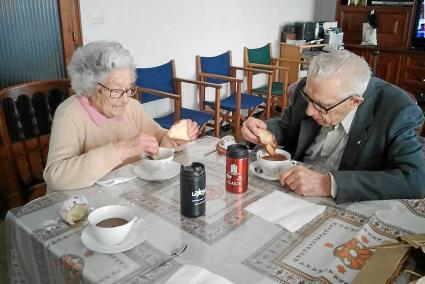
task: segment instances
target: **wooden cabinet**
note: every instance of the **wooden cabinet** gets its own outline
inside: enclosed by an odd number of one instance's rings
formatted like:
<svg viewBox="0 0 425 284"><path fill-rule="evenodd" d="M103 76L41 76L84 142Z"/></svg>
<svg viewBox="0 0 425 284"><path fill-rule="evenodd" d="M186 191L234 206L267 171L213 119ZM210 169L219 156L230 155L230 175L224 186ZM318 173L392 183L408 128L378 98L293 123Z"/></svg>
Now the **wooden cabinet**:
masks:
<svg viewBox="0 0 425 284"><path fill-rule="evenodd" d="M365 59L374 71L375 75L387 81L397 85L399 84L402 71L403 61L403 56L397 51L386 50L381 48L375 47L366 47L355 45L346 45L346 49L350 50L360 56L365 58Z"/></svg>
<svg viewBox="0 0 425 284"><path fill-rule="evenodd" d="M392 7L378 6L374 7L370 6L363 7L353 6L341 6L339 15L336 16L344 33L344 42L348 44L360 44L362 40L362 26L371 10L374 9L377 16L378 28L377 40L379 45L384 46L389 46L408 47L409 43L409 32L412 9L410 6L406 7Z"/></svg>
<svg viewBox="0 0 425 284"><path fill-rule="evenodd" d="M400 84L401 88L408 90L418 97L421 96L422 98L425 94L425 53L421 54L422 53L410 53L405 56Z"/></svg>
<svg viewBox="0 0 425 284"><path fill-rule="evenodd" d="M399 81L400 76L403 57L397 53L391 52L384 52L379 53L377 60L375 71L375 75L387 81L397 85ZM373 65L373 56L372 57L372 67Z"/></svg>
<svg viewBox="0 0 425 284"><path fill-rule="evenodd" d="M344 38L345 48L365 58L373 70L375 75L387 81L397 85L419 97L425 93L425 52L414 51L410 49L410 37L413 28L412 19L413 12L415 6L352 6L343 5L341 0L337 0L336 18L344 34ZM375 10L378 22L377 35L378 46L361 46L362 34L362 26L365 21L367 16L372 9Z"/></svg>

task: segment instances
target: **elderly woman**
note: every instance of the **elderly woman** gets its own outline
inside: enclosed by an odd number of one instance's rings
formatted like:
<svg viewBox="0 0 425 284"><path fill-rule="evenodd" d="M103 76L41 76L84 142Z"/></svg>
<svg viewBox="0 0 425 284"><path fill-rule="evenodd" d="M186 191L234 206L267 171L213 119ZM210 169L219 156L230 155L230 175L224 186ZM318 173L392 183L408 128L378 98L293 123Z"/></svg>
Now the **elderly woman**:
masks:
<svg viewBox="0 0 425 284"><path fill-rule="evenodd" d="M151 118L146 115L138 101L131 98L136 94L135 77L135 67L132 56L119 43L101 41L89 43L75 52L68 69L72 87L76 94L63 102L56 111L53 122L47 163L44 173L44 177L49 191L56 190L76 189L91 186L100 178L112 170L138 158L140 153L156 154L160 146L172 148L179 150L185 146L167 137L167 130L163 129ZM188 134L191 140L195 140L198 129L196 123L189 121Z"/></svg>

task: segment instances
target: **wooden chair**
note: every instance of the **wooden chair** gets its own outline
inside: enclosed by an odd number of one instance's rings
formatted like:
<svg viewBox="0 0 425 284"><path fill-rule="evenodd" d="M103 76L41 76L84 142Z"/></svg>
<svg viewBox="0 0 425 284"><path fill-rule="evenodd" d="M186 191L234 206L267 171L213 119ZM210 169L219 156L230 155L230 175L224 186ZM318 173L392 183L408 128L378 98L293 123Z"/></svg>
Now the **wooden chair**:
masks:
<svg viewBox="0 0 425 284"><path fill-rule="evenodd" d="M273 113L275 108L276 103L275 100L279 100L279 105L282 110L287 107L288 103L287 93L288 79L290 69L287 67L282 67L278 65L284 59L272 57L271 43L269 43L262 47L250 49L244 46L244 67L249 68L253 68L269 70L272 72L272 91L271 89L272 99L269 106L271 110L267 110L267 113ZM248 93L255 93L267 96L268 89L267 85L255 88L252 88L253 78L256 73L249 73L247 77L248 85ZM268 119L269 115L265 118Z"/></svg>
<svg viewBox="0 0 425 284"><path fill-rule="evenodd" d="M210 100L206 99L205 88L200 89L200 107L201 111L210 111L214 116L215 126L220 128L226 121L233 126L235 140L239 142L240 136L240 132L241 122L253 115L258 108L265 103L268 110L271 98L271 79L268 80L268 94L266 98L241 92L241 88L243 80L236 77L236 71L265 73L270 79L271 71L232 66L232 60L231 51L224 52L226 53L211 57L206 57L196 56L196 71L198 80L204 82L218 84L230 84L230 95L222 98L219 92L216 92L214 99ZM247 112L246 117L241 114L242 110Z"/></svg>
<svg viewBox="0 0 425 284"><path fill-rule="evenodd" d="M3 194L7 198L9 207L16 207L45 194L46 188L43 178L43 172L46 162L53 114L60 103L70 95L70 82L67 78L60 80L36 81L13 86L0 91L0 170L4 175L0 175Z"/></svg>

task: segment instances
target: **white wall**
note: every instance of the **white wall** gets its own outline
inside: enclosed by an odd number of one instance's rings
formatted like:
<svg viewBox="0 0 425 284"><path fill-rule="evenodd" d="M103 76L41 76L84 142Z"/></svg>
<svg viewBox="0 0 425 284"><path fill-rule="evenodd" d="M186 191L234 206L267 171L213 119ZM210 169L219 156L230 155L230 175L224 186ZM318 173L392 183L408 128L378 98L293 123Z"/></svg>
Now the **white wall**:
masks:
<svg viewBox="0 0 425 284"><path fill-rule="evenodd" d="M195 55L212 56L217 55L228 50L232 50L233 60L234 65L243 66L243 47L256 48L272 42L273 53L277 57L279 50L280 31L283 25L299 21L304 21L321 18L315 6L315 0L284 1L280 0L216 0L212 1L198 0L81 0L81 15L84 43L96 40L114 40L123 44L132 54L135 58L137 66L144 67L156 66L167 62L171 59L175 59L177 76L187 78L195 79ZM185 87L183 104L187 107L196 108L195 88ZM150 114L154 116L165 111L162 105L159 111L154 102L145 106ZM329 9L323 9L321 13L329 13Z"/></svg>
<svg viewBox="0 0 425 284"><path fill-rule="evenodd" d="M315 3L314 16L314 20L317 21L334 21L335 19L336 1L334 0L316 0Z"/></svg>

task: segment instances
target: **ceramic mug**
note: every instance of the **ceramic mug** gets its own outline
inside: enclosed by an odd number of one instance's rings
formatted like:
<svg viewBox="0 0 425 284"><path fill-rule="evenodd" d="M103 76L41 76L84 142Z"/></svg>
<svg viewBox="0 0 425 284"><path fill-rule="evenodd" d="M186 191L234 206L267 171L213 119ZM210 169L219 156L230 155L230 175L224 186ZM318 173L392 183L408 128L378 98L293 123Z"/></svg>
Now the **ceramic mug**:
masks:
<svg viewBox="0 0 425 284"><path fill-rule="evenodd" d="M257 161L263 171L267 174L273 176L277 175L279 172L287 170L295 166L296 162L292 160L291 159L291 154L286 151L280 149L276 149L276 154L280 154L286 157L286 159L284 160L268 160L264 158L270 155L264 150L259 150L257 153Z"/></svg>
<svg viewBox="0 0 425 284"><path fill-rule="evenodd" d="M159 151L157 155L155 155L152 160L152 158L147 156L143 153L144 154L141 154L142 163L139 165L143 167L143 169L150 173L154 173L159 171L165 168L170 164L173 159L174 155L174 149L162 147L159 147Z"/></svg>
<svg viewBox="0 0 425 284"><path fill-rule="evenodd" d="M134 225L139 219L135 214L134 210L128 207L120 205L108 205L96 209L89 214L88 218L88 222L94 237L98 241L104 245L117 245L123 242L131 230ZM109 221L113 219L115 221L120 220L123 224L114 226L106 227L100 226L99 223L103 221L104 223ZM123 218L126 222L124 224Z"/></svg>

